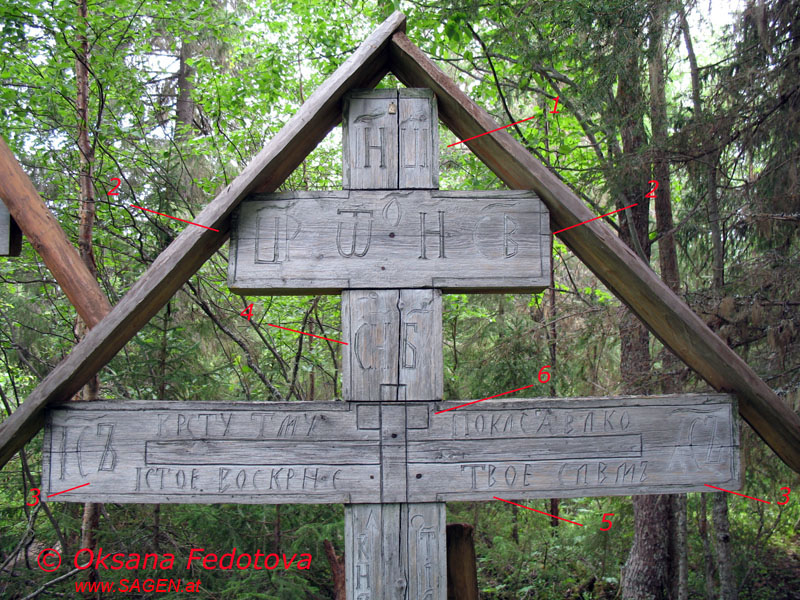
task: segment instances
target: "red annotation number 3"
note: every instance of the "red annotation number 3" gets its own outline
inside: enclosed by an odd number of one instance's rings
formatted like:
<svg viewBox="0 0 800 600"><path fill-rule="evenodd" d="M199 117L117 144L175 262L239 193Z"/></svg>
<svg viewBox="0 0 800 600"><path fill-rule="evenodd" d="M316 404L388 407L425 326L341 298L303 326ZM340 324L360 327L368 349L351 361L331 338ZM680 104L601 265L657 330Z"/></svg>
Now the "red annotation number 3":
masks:
<svg viewBox="0 0 800 600"><path fill-rule="evenodd" d="M39 504L41 490L38 488L31 488L30 490L33 494L32 500L34 500L34 502L30 503L31 502L26 502L26 506L33 507Z"/></svg>
<svg viewBox="0 0 800 600"><path fill-rule="evenodd" d="M247 308L240 313L241 316L246 317L249 321L251 318L253 314L253 309L254 303L251 303Z"/></svg>
<svg viewBox="0 0 800 600"><path fill-rule="evenodd" d="M119 195L119 192L115 191L120 187L122 181L118 178L110 178L110 181L116 181L116 185L106 194L109 195Z"/></svg>
<svg viewBox="0 0 800 600"><path fill-rule="evenodd" d="M610 530L613 524L612 521L606 518L607 517L611 516L615 516L615 513L604 513L602 520L602 522L607 523L608 523L608 527L604 527L599 529L602 531L606 531Z"/></svg>
<svg viewBox="0 0 800 600"><path fill-rule="evenodd" d="M788 503L791 491L789 487L782 487L781 490L782 491L786 490L784 494L782 494L786 501L782 502L776 502L776 504L780 505L784 505Z"/></svg>
<svg viewBox="0 0 800 600"><path fill-rule="evenodd" d="M652 189L645 196L645 198L648 198L655 199L656 197L655 193L659 186L659 182L655 180L651 180L647 182L653 185Z"/></svg>

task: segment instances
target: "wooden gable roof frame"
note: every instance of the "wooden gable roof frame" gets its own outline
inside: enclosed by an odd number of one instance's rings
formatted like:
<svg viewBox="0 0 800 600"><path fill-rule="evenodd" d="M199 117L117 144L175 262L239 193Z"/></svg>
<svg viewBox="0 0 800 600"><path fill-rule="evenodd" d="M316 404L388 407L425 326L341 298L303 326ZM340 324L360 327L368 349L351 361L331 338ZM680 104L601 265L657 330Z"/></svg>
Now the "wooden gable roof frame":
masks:
<svg viewBox="0 0 800 600"><path fill-rule="evenodd" d="M498 122L472 101L405 36L405 15L396 11L330 76L242 172L199 215L196 220L220 231L189 226L166 248L115 307L80 341L0 427L0 466L4 465L43 425L45 407L69 399L120 350L229 237L231 213L249 193L274 191L341 119L341 99L352 88L373 88L390 70L405 86L431 88L437 96L440 118L461 140L498 127ZM800 473L800 419L772 389L687 306L661 279L600 220L559 233L559 238L586 264L605 285L645 323L649 330L716 390L737 394L740 414L787 465ZM511 189L534 190L549 209L552 229L561 229L591 219L596 215L574 193L504 130L465 143Z"/></svg>

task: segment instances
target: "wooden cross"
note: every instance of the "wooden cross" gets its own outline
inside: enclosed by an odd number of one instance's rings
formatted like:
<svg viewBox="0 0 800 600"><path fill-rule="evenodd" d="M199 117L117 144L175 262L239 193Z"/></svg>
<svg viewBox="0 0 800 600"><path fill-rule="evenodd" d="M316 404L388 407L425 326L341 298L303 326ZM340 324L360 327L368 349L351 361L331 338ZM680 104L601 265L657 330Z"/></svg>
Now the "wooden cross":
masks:
<svg viewBox="0 0 800 600"><path fill-rule="evenodd" d="M43 496L88 482L92 485L56 496L55 500L129 502L344 503L347 592L349 600L442 600L446 599L445 500L596 496L703 491L705 483L735 489L741 486L735 401L719 394L648 397L515 400L477 402L442 402L442 291L537 291L549 285L550 231L547 211L531 192L438 192L438 122L435 97L428 89L352 91L344 102L344 191L253 195L239 207L231 241L229 287L240 294L342 293L343 402L242 403L238 402L72 402L48 412L43 449ZM532 384L539 365L531 365Z"/></svg>

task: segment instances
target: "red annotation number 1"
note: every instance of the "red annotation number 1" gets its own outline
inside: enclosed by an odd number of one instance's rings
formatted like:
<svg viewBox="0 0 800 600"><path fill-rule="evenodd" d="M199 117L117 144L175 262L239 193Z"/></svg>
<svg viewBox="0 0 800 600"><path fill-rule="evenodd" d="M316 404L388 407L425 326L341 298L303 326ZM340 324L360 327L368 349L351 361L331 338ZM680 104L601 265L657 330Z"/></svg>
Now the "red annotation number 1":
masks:
<svg viewBox="0 0 800 600"><path fill-rule="evenodd" d="M557 108L559 100L559 96L557 96L555 97L554 106L553 108L550 112L549 110L550 114L558 114L560 111L557 110Z"/></svg>

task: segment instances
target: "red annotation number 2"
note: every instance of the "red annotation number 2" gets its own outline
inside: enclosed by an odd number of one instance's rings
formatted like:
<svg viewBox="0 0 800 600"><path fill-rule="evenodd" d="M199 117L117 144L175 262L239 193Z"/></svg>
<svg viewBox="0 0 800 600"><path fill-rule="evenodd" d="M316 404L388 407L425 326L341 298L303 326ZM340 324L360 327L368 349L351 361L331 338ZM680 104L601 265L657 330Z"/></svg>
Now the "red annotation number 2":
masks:
<svg viewBox="0 0 800 600"><path fill-rule="evenodd" d="M655 180L651 180L647 182L652 185L653 185L652 189L645 196L645 198L648 198L655 199L656 197L655 193L659 186L659 182Z"/></svg>
<svg viewBox="0 0 800 600"><path fill-rule="evenodd" d="M106 194L108 195L119 195L119 192L115 191L120 187L122 181L118 178L113 177L115 178L110 178L110 181L116 181L116 185Z"/></svg>

